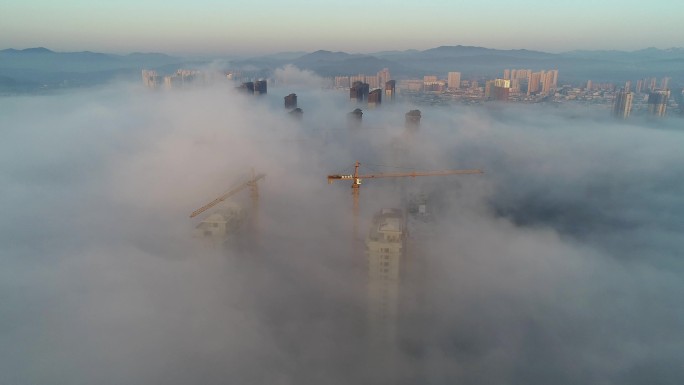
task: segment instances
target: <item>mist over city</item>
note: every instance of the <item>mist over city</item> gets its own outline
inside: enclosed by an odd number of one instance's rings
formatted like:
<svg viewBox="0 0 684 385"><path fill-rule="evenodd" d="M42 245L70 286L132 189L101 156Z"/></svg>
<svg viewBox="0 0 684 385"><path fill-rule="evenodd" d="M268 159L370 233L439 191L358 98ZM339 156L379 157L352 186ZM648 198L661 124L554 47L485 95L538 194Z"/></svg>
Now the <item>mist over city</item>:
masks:
<svg viewBox="0 0 684 385"><path fill-rule="evenodd" d="M507 6L509 20L539 20L535 23L477 24L498 3L449 5L431 1L394 10L379 4L349 3L368 8L354 19L332 5L300 3L225 6L202 1L183 13L174 3L159 7L122 1L121 7L10 2L2 12L9 16L0 28L0 278L0 384L657 384L680 384L684 378L684 252L684 43L668 26L678 25L678 7L660 0L659 20L631 2L617 13L601 5L547 7L537 0ZM461 15L459 23L428 23L420 12ZM158 15L155 28L139 15Z"/></svg>

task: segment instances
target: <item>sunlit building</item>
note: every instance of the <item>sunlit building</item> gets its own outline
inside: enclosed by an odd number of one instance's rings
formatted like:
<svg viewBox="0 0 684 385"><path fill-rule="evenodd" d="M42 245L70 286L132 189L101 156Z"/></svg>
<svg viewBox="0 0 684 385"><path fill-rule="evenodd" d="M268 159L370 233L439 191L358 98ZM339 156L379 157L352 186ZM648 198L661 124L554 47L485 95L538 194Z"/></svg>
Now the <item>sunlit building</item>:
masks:
<svg viewBox="0 0 684 385"><path fill-rule="evenodd" d="M378 87L385 85L387 82L391 80L391 76L388 68L383 68L382 70L377 73L378 85L379 83Z"/></svg>
<svg viewBox="0 0 684 385"><path fill-rule="evenodd" d="M161 81L161 77L153 70L142 70L142 80L144 85L149 88L155 88L159 86Z"/></svg>
<svg viewBox="0 0 684 385"><path fill-rule="evenodd" d="M489 98L493 100L501 101L505 101L509 99L510 87L510 80L506 79L495 79L490 86L490 91Z"/></svg>
<svg viewBox="0 0 684 385"><path fill-rule="evenodd" d="M630 91L623 90L616 92L615 99L613 105L613 116L624 119L628 118L630 114L632 106L633 95Z"/></svg>
<svg viewBox="0 0 684 385"><path fill-rule="evenodd" d="M452 90L456 90L460 88L461 78L461 73L459 72L448 72L447 83L448 89Z"/></svg>
<svg viewBox="0 0 684 385"><path fill-rule="evenodd" d="M528 78L528 86L527 95L531 95L536 94L539 92L541 83L541 72L537 72L533 73L529 73Z"/></svg>
<svg viewBox="0 0 684 385"><path fill-rule="evenodd" d="M396 96L396 81L394 80L388 80L385 84L385 89L384 94L385 92L385 100L390 101L394 101Z"/></svg>

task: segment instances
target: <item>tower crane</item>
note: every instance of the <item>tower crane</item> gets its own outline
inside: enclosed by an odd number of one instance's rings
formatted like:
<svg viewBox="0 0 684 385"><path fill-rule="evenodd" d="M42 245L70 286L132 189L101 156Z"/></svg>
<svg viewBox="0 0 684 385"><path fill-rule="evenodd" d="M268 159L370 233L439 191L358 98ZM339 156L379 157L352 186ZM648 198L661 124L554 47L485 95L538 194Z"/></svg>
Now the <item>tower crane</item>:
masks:
<svg viewBox="0 0 684 385"><path fill-rule="evenodd" d="M250 188L250 195L252 203L252 208L251 223L253 231L258 231L258 215L259 194L257 182L264 178L265 174L262 173L256 174L252 168L250 178L217 198L196 210L190 214L190 219L200 214L222 202L246 188Z"/></svg>
<svg viewBox="0 0 684 385"><path fill-rule="evenodd" d="M353 236L355 241L357 239L359 207L359 198L360 186L363 179L385 178L404 177L433 176L459 175L466 174L483 174L483 170L477 169L447 170L429 171L419 171L399 173L359 174L360 161L356 161L354 167L354 174L339 174L327 175L328 185L337 180L352 180L352 185L353 207L352 211L353 215Z"/></svg>

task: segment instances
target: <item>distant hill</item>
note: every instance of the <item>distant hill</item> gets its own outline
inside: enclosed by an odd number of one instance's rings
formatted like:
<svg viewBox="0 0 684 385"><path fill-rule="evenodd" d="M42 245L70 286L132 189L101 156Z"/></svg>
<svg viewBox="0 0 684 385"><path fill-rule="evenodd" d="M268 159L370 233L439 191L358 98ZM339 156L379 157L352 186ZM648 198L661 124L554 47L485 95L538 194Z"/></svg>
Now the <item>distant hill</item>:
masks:
<svg viewBox="0 0 684 385"><path fill-rule="evenodd" d="M134 53L127 55L116 55L86 51L78 52L56 52L43 47L38 47L19 50L10 48L0 51L0 93L17 93L48 89L92 85L106 82L115 78L134 79L139 78L141 68L147 68L154 69L173 64L180 65L185 60L158 53Z"/></svg>
<svg viewBox="0 0 684 385"><path fill-rule="evenodd" d="M536 71L544 69L558 69L561 83L582 83L589 79L599 82L621 82L653 76L657 77L670 76L673 80L672 84L684 83L684 48L661 49L649 48L630 52L613 50L593 51L573 51L561 53L550 53L523 49L503 50L480 47L456 45L437 47L423 50L386 51L369 54L359 54L321 50L309 53L297 52L284 52L231 61L228 65L234 69L241 69L257 76L269 76L275 69L291 64L326 77L340 75L373 74L387 67L395 79L410 78L420 78L425 75L436 75L444 79L449 71L461 71L463 79L477 79L501 76L506 68L530 69ZM159 53L132 53L128 55L117 55L86 51L80 52L56 52L43 47L18 50L9 48L0 51L0 93L22 92L49 87L81 86L105 82L115 78L138 80L141 68L156 69L163 73L173 72L176 68L201 66L208 61L193 62Z"/></svg>
<svg viewBox="0 0 684 385"><path fill-rule="evenodd" d="M300 68L311 70L322 76L362 74L373 74L385 67L389 68L393 76L397 78L421 77L425 75L435 75L446 78L446 72L457 71L462 73L464 78L490 78L503 75L503 70L507 68L518 68L535 70L550 69L559 69L561 82L583 82L589 79L597 81L618 82L652 76L661 77L665 76L684 78L684 69L681 65L684 60L684 48L675 48L663 50L651 48L631 52L621 51L576 51L561 53L550 53L525 49L503 50L480 47L456 45L457 46L442 46L424 50L388 51L369 54L355 54L322 50L302 55L296 58L277 58L261 57L253 59L243 59L235 64L256 69L271 70L290 63Z"/></svg>

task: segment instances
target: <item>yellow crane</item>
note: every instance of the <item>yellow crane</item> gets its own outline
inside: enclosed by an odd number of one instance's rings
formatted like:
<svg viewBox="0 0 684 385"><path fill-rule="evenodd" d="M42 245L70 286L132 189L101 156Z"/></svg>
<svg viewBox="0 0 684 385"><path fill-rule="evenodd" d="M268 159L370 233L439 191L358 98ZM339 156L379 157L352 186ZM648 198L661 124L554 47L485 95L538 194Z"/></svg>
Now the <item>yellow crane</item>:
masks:
<svg viewBox="0 0 684 385"><path fill-rule="evenodd" d="M335 180L352 180L352 185L353 207L352 211L353 215L353 236L355 241L357 239L359 207L359 196L360 186L363 179L385 178L404 177L433 176L459 175L466 174L483 174L483 170L477 169L449 170L427 171L399 172L372 174L359 174L360 162L356 161L353 174L333 174L327 176L328 184L332 184Z"/></svg>
<svg viewBox="0 0 684 385"><path fill-rule="evenodd" d="M250 178L217 198L196 210L190 214L190 219L200 214L222 202L228 198L247 188L250 188L250 195L252 203L252 212L250 216L250 222L255 235L258 230L258 216L259 194L257 182L264 178L265 174L262 173L256 174L252 168Z"/></svg>

